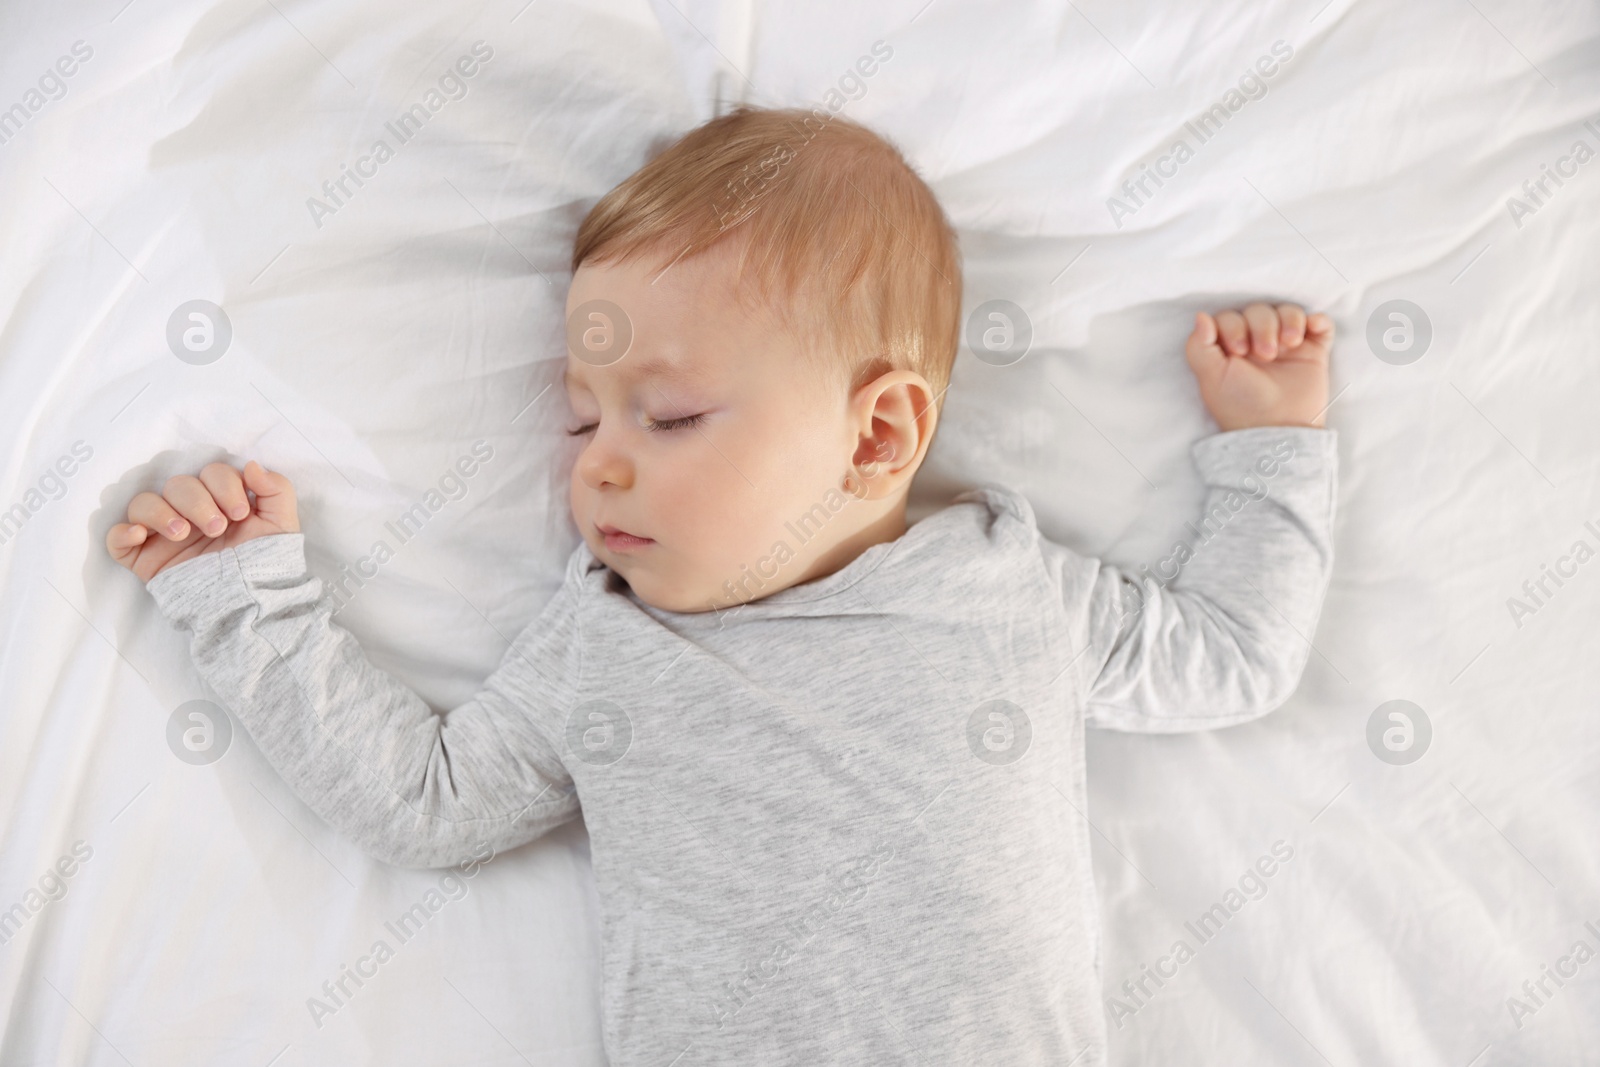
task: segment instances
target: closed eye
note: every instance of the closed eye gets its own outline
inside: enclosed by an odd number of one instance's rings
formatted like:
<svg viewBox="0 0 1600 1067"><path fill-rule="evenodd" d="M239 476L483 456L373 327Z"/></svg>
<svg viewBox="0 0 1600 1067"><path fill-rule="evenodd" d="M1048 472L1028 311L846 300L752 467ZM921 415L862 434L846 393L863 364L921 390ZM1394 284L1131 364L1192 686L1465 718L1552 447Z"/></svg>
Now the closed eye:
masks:
<svg viewBox="0 0 1600 1067"><path fill-rule="evenodd" d="M646 428L649 432L668 431L697 426L706 418L705 413L669 420L655 420L649 423ZM598 423L591 423L566 431L569 436L581 436L594 431L597 427Z"/></svg>
<svg viewBox="0 0 1600 1067"><path fill-rule="evenodd" d="M670 420L653 421L647 426L647 430L653 432L691 427L699 425L704 419L704 413Z"/></svg>

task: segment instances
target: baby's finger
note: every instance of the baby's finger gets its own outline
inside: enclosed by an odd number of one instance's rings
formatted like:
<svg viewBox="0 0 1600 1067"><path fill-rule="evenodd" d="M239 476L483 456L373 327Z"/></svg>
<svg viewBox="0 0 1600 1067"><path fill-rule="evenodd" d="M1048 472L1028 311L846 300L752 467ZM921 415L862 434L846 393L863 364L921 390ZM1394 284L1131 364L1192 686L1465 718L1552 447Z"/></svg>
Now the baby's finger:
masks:
<svg viewBox="0 0 1600 1067"><path fill-rule="evenodd" d="M1305 341L1297 352L1298 357L1315 362L1324 362L1329 359L1334 330L1331 318L1322 312L1307 317Z"/></svg>
<svg viewBox="0 0 1600 1067"><path fill-rule="evenodd" d="M1217 327L1224 347L1230 355L1244 355L1249 351L1248 330L1245 318L1237 311L1228 310L1220 313L1216 316Z"/></svg>
<svg viewBox="0 0 1600 1067"><path fill-rule="evenodd" d="M1266 303L1257 302L1245 307L1244 316L1250 328L1252 350L1254 355L1261 360L1268 361L1275 359L1278 353L1279 320L1276 310Z"/></svg>
<svg viewBox="0 0 1600 1067"><path fill-rule="evenodd" d="M1285 303L1278 305L1277 309L1280 321L1280 346L1285 350L1292 350L1298 347L1305 339L1306 317L1304 310L1298 305Z"/></svg>
<svg viewBox="0 0 1600 1067"><path fill-rule="evenodd" d="M214 501L226 516L233 521L241 521L250 515L250 505L240 473L229 465L219 462L206 465L198 476Z"/></svg>
<svg viewBox="0 0 1600 1067"><path fill-rule="evenodd" d="M129 504L128 517L130 523L142 525L152 531L158 531L170 540L182 542L191 532L190 524L160 496L151 492L141 492L135 496Z"/></svg>
<svg viewBox="0 0 1600 1067"><path fill-rule="evenodd" d="M246 465L243 472L246 485L256 496L256 509L263 519L286 531L295 532L299 530L297 514L297 498L292 484L288 478L280 473L268 471L257 462L251 459Z"/></svg>
<svg viewBox="0 0 1600 1067"><path fill-rule="evenodd" d="M1198 312L1194 329L1186 343L1185 354L1194 373L1203 379L1209 379L1221 371L1220 365L1226 362L1226 357L1219 346L1217 323L1211 316L1203 312Z"/></svg>
<svg viewBox="0 0 1600 1067"><path fill-rule="evenodd" d="M149 532L144 526L136 524L120 523L113 526L107 535L106 544L108 552L116 562L131 568L133 561L138 555L139 548L143 545L149 536Z"/></svg>
<svg viewBox="0 0 1600 1067"><path fill-rule="evenodd" d="M182 516L188 520L207 537L219 537L227 527L227 520L203 483L195 476L181 475L170 478L163 488L163 496Z"/></svg>

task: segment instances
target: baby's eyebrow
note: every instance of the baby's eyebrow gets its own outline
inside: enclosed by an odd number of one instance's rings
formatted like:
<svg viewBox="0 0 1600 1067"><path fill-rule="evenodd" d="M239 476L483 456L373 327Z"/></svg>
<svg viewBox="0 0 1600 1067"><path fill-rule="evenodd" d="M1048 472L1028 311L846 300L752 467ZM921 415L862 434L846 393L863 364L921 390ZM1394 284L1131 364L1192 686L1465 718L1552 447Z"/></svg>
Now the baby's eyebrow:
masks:
<svg viewBox="0 0 1600 1067"><path fill-rule="evenodd" d="M650 358L633 363L627 373L628 378L635 380L656 380L671 383L689 384L704 381L707 376L700 368L692 364L668 361L660 358ZM569 386L585 384L578 379L573 367L569 365L564 375L563 383Z"/></svg>

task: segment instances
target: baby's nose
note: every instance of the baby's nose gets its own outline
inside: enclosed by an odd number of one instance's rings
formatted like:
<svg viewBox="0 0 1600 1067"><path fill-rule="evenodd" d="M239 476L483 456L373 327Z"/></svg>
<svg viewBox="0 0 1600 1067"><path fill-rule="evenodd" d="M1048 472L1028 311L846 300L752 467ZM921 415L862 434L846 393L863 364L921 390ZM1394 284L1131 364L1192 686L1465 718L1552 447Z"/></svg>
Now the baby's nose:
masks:
<svg viewBox="0 0 1600 1067"><path fill-rule="evenodd" d="M589 444L579 458L578 465L580 476L586 485L596 490L607 484L628 489L633 483L633 465L624 453L596 439Z"/></svg>

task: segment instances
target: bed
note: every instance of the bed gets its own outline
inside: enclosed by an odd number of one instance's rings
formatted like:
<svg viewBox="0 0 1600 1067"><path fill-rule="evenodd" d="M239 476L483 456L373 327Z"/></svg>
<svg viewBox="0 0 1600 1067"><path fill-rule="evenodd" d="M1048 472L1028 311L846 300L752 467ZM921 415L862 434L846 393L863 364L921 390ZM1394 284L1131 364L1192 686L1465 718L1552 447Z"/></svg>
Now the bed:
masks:
<svg viewBox="0 0 1600 1067"><path fill-rule="evenodd" d="M1600 8L1504 0L988 4L975 0L800 5L680 0L107 3L87 9L0 8L0 310L0 1064L602 1064L595 898L582 824L457 872L397 870L365 857L299 803L242 733L206 716L206 689L142 588L99 549L132 494L215 459L260 458L299 486L312 570L332 582L362 563L337 616L377 661L441 708L464 700L555 590L577 535L566 516L562 320L571 234L591 203L683 130L738 102L823 107L882 129L932 183L962 236L967 309L1004 299L1024 315L1031 340L1019 359L959 355L938 438L914 490L913 519L978 484L1008 483L1028 495L1048 536L1131 567L1163 558L1201 499L1187 444L1212 431L1181 355L1192 314L1272 298L1334 315L1333 405L1341 465L1335 572L1298 692L1267 719L1211 734L1089 736L1090 798L1111 1064L1548 1065L1600 1061L1600 660L1592 652L1600 610L1600 538L1600 224ZM381 567L370 559L396 517L439 499Z"/></svg>

